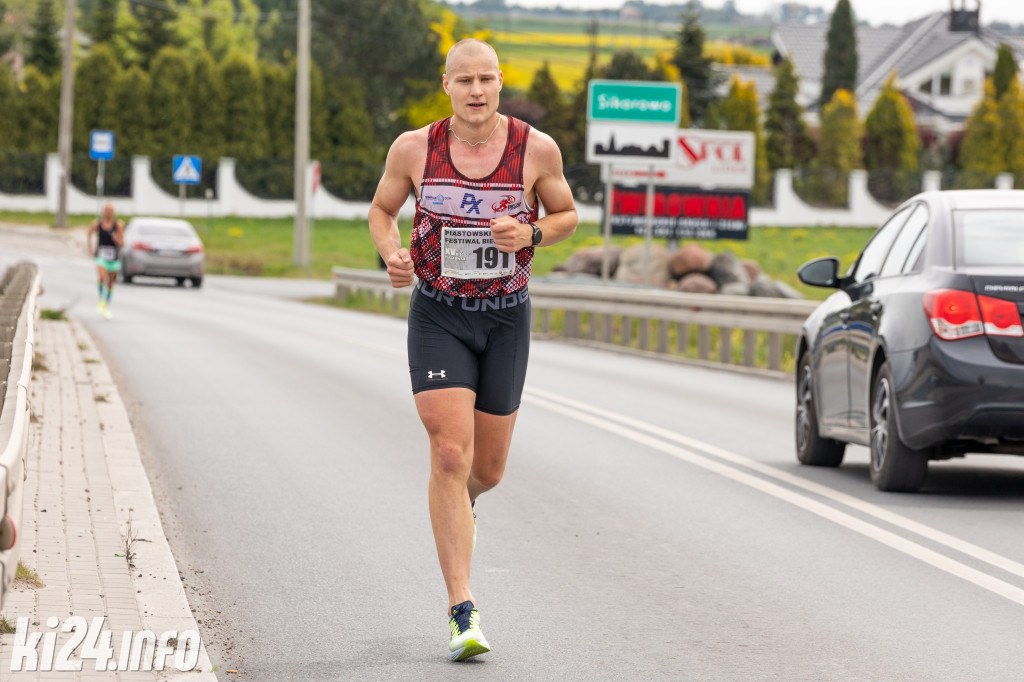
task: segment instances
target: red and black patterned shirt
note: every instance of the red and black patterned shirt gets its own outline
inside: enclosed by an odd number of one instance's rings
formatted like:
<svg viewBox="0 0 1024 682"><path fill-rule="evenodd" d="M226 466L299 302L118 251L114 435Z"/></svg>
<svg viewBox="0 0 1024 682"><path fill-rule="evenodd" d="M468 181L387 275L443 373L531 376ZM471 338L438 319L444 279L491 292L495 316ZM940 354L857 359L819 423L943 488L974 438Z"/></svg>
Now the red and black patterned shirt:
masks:
<svg viewBox="0 0 1024 682"><path fill-rule="evenodd" d="M477 179L467 178L456 169L451 159L449 135L450 117L432 124L428 133L428 151L414 221L410 249L417 277L446 294L470 298L486 298L515 292L526 286L531 272L534 248L530 246L515 252L515 266L511 275L487 279L458 279L441 275L441 233L443 227L466 228L490 228L490 219L508 215L525 224L538 218L537 201L533 207L527 206L523 177L525 153L530 126L522 121L508 116L508 138L504 152L495 170L488 176Z"/></svg>

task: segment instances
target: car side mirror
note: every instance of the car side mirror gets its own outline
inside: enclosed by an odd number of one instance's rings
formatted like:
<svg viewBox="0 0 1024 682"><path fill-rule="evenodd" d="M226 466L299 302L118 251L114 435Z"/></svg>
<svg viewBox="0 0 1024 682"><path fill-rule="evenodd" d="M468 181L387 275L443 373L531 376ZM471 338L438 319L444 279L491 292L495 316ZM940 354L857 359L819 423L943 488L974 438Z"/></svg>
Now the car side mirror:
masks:
<svg viewBox="0 0 1024 682"><path fill-rule="evenodd" d="M801 266L798 271L798 278L806 285L830 288L838 288L842 285L838 274L839 268L839 260L834 257L813 259Z"/></svg>

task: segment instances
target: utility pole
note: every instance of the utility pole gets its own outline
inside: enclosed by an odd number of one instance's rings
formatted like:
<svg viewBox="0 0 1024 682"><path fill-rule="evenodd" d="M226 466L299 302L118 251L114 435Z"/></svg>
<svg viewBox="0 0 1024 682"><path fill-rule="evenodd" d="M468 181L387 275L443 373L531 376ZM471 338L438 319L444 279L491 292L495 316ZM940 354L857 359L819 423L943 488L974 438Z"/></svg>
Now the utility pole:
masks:
<svg viewBox="0 0 1024 682"><path fill-rule="evenodd" d="M310 62L311 0L299 0L296 89L294 195L296 209L294 227L294 266L309 268L311 264L307 212L307 168L309 164L310 130L310 84L309 80Z"/></svg>
<svg viewBox="0 0 1024 682"><path fill-rule="evenodd" d="M74 70L73 66L76 0L65 0L65 12L61 90L59 120L59 142L58 147L61 169L58 192L58 205L55 226L61 228L68 226L67 208L68 186L70 181L73 120L73 84Z"/></svg>

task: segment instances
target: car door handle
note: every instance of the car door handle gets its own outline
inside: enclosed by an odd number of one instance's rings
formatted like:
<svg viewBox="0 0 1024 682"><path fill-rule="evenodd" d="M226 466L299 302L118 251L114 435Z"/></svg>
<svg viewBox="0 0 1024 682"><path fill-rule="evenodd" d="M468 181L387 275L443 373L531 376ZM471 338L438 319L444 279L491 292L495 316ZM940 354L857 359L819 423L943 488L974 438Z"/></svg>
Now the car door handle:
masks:
<svg viewBox="0 0 1024 682"><path fill-rule="evenodd" d="M875 302L870 305L870 310L873 315L876 316L882 312L883 308L883 304L879 302Z"/></svg>
<svg viewBox="0 0 1024 682"><path fill-rule="evenodd" d="M838 316L840 320L844 323L848 323L851 318L851 314L848 312L841 312Z"/></svg>

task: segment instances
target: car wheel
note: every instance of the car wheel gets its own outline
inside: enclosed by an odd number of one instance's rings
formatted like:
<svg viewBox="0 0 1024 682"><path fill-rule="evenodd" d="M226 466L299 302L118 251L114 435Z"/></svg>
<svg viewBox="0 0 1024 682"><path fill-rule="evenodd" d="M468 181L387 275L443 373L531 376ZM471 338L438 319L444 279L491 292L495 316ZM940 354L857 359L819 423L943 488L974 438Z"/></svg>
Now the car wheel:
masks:
<svg viewBox="0 0 1024 682"><path fill-rule="evenodd" d="M798 371L796 410L796 443L798 460L804 465L835 467L841 465L847 444L836 440L820 437L813 393L812 371L810 353L805 353L801 358Z"/></svg>
<svg viewBox="0 0 1024 682"><path fill-rule="evenodd" d="M194 288L198 288L201 287L203 277L194 277L192 278L191 279L191 283Z"/></svg>
<svg viewBox="0 0 1024 682"><path fill-rule="evenodd" d="M870 470L872 481L880 491L913 492L920 489L926 478L928 466L928 455L926 451L909 448L898 437L894 383L889 365L886 361L880 367L873 385L871 404Z"/></svg>
<svg viewBox="0 0 1024 682"><path fill-rule="evenodd" d="M185 285L186 278L178 277L177 279L176 277L176 282L177 286L182 287Z"/></svg>
<svg viewBox="0 0 1024 682"><path fill-rule="evenodd" d="M133 280L133 276L122 272L121 279L121 281L125 284L131 284Z"/></svg>

